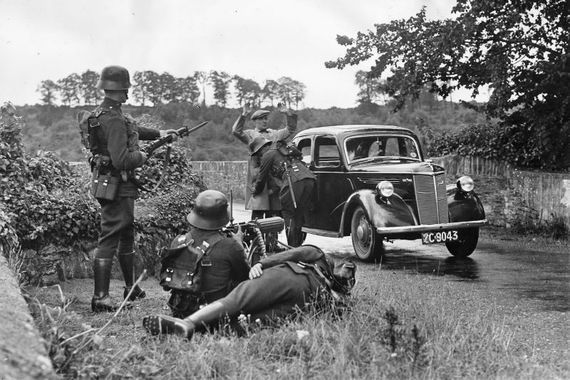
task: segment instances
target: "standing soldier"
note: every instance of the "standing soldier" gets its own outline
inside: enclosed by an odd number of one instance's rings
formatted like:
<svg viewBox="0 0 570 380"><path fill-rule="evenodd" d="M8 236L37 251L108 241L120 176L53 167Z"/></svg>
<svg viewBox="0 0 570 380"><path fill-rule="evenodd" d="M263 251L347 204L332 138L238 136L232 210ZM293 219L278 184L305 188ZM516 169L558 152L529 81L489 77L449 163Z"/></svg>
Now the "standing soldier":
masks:
<svg viewBox="0 0 570 380"><path fill-rule="evenodd" d="M260 167L258 176L252 186L253 197L259 194L269 182L273 182L277 186L286 228L288 244L293 247L297 247L301 245L304 239L302 229L306 216L312 210L312 203L316 180L316 176L305 165L302 161L292 155L284 153L287 149L258 135L251 144L252 155L260 160ZM295 152L300 155L299 151Z"/></svg>
<svg viewBox="0 0 570 380"><path fill-rule="evenodd" d="M137 126L132 118L122 113L121 105L127 101L129 89L131 85L128 70L120 66L108 66L103 69L97 87L104 90L105 97L102 103L88 118L90 147L93 158L91 162L93 174L93 194L101 205L101 229L94 260L94 293L91 306L93 312L115 311L117 307L109 297L109 288L113 257L117 252L120 266L125 280L124 298L126 298L134 283L134 203L139 194L134 174L135 169L141 167L148 157L139 150L138 139L153 140L171 133L175 130L156 130ZM145 292L138 286L132 290L129 302L146 296Z"/></svg>
<svg viewBox="0 0 570 380"><path fill-rule="evenodd" d="M251 119L254 123L254 129L244 130L244 126L246 117L251 110L247 103L243 108L242 112L234 124L232 128L233 135L245 144L251 149L251 144L255 137L262 136L271 141L276 141L285 140L292 136L295 132L297 127L297 116L292 111L282 104L278 105L279 112L286 114L286 126L280 129L276 130L268 128L268 116L271 111L265 110L257 110L251 115ZM252 197L250 186L256 179L259 168L259 163L254 157L250 157L248 167L246 193L246 209L252 209L252 219L255 219L274 216L280 216L281 205L279 201L278 194L271 194L267 187L263 189L256 197Z"/></svg>

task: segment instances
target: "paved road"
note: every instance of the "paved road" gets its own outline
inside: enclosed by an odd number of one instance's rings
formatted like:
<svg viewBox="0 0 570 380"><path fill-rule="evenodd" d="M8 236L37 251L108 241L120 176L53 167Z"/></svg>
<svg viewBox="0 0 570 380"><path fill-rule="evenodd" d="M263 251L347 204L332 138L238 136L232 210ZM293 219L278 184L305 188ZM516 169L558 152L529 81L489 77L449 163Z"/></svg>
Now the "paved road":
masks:
<svg viewBox="0 0 570 380"><path fill-rule="evenodd" d="M448 253L444 245L423 245L420 240L408 241L398 241L386 244L386 254L381 261L381 269L407 271L432 275L446 275L450 281L469 281L475 284L482 283L490 287L506 291L516 297L539 302L539 308L546 311L555 311L566 312L570 311L570 254L562 249L554 252L550 249L515 249L508 247L513 245L501 240L494 241L482 240L477 249L468 259L456 259ZM304 243L317 245L327 252L339 257L348 257L354 255L350 237L338 239L309 235ZM243 204L234 205L234 216L238 222L249 220L250 212L245 210ZM281 233L279 240L286 243L285 236Z"/></svg>

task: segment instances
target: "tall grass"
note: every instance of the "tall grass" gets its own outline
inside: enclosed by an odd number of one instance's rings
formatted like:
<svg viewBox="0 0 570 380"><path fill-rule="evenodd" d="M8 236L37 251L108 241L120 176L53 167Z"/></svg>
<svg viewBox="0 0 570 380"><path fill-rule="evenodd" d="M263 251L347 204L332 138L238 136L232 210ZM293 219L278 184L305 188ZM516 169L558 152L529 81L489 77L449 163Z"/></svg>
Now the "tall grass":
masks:
<svg viewBox="0 0 570 380"><path fill-rule="evenodd" d="M207 334L195 334L191 341L169 336L157 338L147 335L141 325L142 316L151 313L164 313L165 296L152 280L145 283L150 295L139 307L121 313L109 327L102 341L76 353L58 370L65 376L72 378L141 378L152 379L213 378L250 379L269 378L292 379L476 379L499 378L547 379L566 378L570 373L568 363L545 351L540 356L532 345L533 333L519 326L516 307L469 282L451 282L441 277L389 272L373 265L360 269L359 280L349 311L339 317L333 313L314 310L286 321L277 327L261 328L253 322L241 337L231 330L223 329ZM77 334L77 329L103 325L110 315L87 313L90 286L85 289L70 288L83 303L72 304L64 309L74 316L62 319L56 329L69 332L66 336ZM42 290L34 295L42 302L59 302L51 290ZM69 352L64 347L54 352ZM83 316L83 320L75 319L78 314ZM68 340L65 344L78 344Z"/></svg>

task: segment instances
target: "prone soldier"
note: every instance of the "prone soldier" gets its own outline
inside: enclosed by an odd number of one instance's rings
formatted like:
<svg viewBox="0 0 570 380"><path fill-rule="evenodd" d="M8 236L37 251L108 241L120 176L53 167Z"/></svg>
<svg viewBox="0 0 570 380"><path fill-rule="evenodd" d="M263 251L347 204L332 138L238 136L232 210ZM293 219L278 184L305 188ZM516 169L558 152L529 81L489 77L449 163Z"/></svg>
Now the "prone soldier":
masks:
<svg viewBox="0 0 570 380"><path fill-rule="evenodd" d="M175 318L164 315L147 316L143 318L143 325L147 331L153 335L164 334L173 334L190 339L195 330L204 325L210 325L226 315L233 319L241 313L248 315L254 320L271 321L293 315L297 309L305 310L309 305L326 306L321 303L333 303L345 305L345 298L349 295L355 283L356 265L348 260L335 267L333 259L315 246L305 245L267 257L252 267L249 274L250 280L242 282L225 297L207 305L184 319Z"/></svg>

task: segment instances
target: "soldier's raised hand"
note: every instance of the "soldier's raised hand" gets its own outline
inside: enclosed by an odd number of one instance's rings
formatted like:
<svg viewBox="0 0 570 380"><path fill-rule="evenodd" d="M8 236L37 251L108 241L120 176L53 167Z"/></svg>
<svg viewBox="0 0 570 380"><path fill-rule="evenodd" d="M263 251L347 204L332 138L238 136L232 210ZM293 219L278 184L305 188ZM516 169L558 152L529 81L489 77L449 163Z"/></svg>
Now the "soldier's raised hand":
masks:
<svg viewBox="0 0 570 380"><path fill-rule="evenodd" d="M247 116L251 111L252 109L250 103L245 103L242 110L242 114L243 116Z"/></svg>

